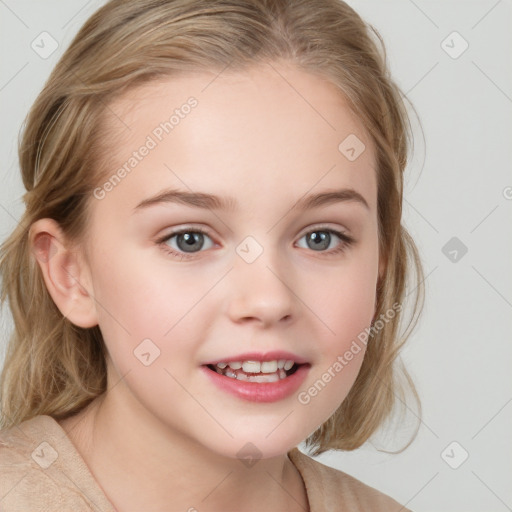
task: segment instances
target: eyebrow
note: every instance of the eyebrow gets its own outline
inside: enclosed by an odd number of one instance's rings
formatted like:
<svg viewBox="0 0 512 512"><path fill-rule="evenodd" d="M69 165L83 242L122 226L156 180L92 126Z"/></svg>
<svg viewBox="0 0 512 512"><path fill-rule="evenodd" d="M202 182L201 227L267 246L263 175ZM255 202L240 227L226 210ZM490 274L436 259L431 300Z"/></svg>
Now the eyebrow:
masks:
<svg viewBox="0 0 512 512"><path fill-rule="evenodd" d="M217 210L236 211L238 204L235 198L230 196L222 197L207 193L201 192L190 192L173 189L166 189L154 196L143 200L134 209L134 213L152 206L164 203L174 203L183 204L187 206L205 209ZM369 210L369 205L363 196L358 192L350 188L338 189L340 190L327 191L315 194L304 196L298 199L293 207L301 211L320 207L338 202L355 202L362 205Z"/></svg>

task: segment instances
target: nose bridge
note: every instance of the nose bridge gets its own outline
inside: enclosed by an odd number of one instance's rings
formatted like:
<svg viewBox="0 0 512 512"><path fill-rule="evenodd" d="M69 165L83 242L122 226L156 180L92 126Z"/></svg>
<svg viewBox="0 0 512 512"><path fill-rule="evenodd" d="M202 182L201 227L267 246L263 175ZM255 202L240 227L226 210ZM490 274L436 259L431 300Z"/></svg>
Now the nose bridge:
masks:
<svg viewBox="0 0 512 512"><path fill-rule="evenodd" d="M232 289L229 312L233 320L252 318L267 324L296 315L296 298L293 292L292 276L289 267L279 251L279 247L270 243L271 236L261 242L253 236L247 236L236 248L236 253L233 270L231 274Z"/></svg>

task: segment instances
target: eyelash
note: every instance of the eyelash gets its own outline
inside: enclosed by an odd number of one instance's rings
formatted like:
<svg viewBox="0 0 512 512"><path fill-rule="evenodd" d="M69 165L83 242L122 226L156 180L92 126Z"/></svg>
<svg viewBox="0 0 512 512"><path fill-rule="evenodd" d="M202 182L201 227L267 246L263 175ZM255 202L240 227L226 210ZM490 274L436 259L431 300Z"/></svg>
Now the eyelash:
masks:
<svg viewBox="0 0 512 512"><path fill-rule="evenodd" d="M172 232L164 237L157 240L156 242L166 253L175 258L180 260L187 259L185 260L193 259L198 254L205 251L199 251L195 253L186 253L178 252L171 248L165 243L174 237L186 233L200 233L210 237L207 231L199 227L195 227L193 228L185 228ZM340 245L336 249L332 249L329 251L317 251L321 254L323 253L329 256L333 256L340 254L356 241L351 237L337 230L323 226L319 226L312 229L305 233L301 238L314 232L327 232L335 234L341 241Z"/></svg>

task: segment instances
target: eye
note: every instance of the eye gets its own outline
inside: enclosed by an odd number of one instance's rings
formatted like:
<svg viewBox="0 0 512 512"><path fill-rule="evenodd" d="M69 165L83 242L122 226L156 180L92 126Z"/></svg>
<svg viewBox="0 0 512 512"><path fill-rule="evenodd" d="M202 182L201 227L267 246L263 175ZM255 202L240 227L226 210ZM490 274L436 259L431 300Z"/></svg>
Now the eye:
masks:
<svg viewBox="0 0 512 512"><path fill-rule="evenodd" d="M158 240L157 244L161 246L163 250L172 256L181 259L186 259L191 258L205 246L205 238L211 239L206 232L200 228L185 228L177 231L173 232ZM206 249L213 247L213 242Z"/></svg>
<svg viewBox="0 0 512 512"><path fill-rule="evenodd" d="M341 253L344 250L354 242L353 238L337 230L325 227L318 227L306 233L300 240L306 237L306 248L309 248L316 252L324 252L330 255ZM335 248L329 251L324 250L328 249L332 242L334 242ZM336 239L342 241L336 244Z"/></svg>
<svg viewBox="0 0 512 512"><path fill-rule="evenodd" d="M211 248L215 245L211 238L206 231L200 228L193 228L189 227L172 232L156 242L166 253L180 260L192 259L198 253L205 249ZM354 239L344 233L334 229L323 226L309 231L298 240L306 239L306 249L310 249L316 252L324 253L329 256L340 253L354 243ZM334 242L334 248L327 250ZM210 240L210 244L204 242L206 239Z"/></svg>

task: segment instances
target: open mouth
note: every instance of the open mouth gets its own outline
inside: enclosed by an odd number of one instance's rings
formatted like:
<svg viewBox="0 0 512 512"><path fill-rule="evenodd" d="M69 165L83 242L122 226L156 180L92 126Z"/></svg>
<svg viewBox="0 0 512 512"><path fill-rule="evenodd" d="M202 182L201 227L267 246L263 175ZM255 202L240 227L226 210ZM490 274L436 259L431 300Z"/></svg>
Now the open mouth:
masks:
<svg viewBox="0 0 512 512"><path fill-rule="evenodd" d="M251 361L210 364L206 365L208 369L226 377L242 381L260 383L270 383L285 379L293 374L302 366L309 366L308 362L304 364L299 364L289 360L280 360L278 361L269 361L265 362Z"/></svg>

